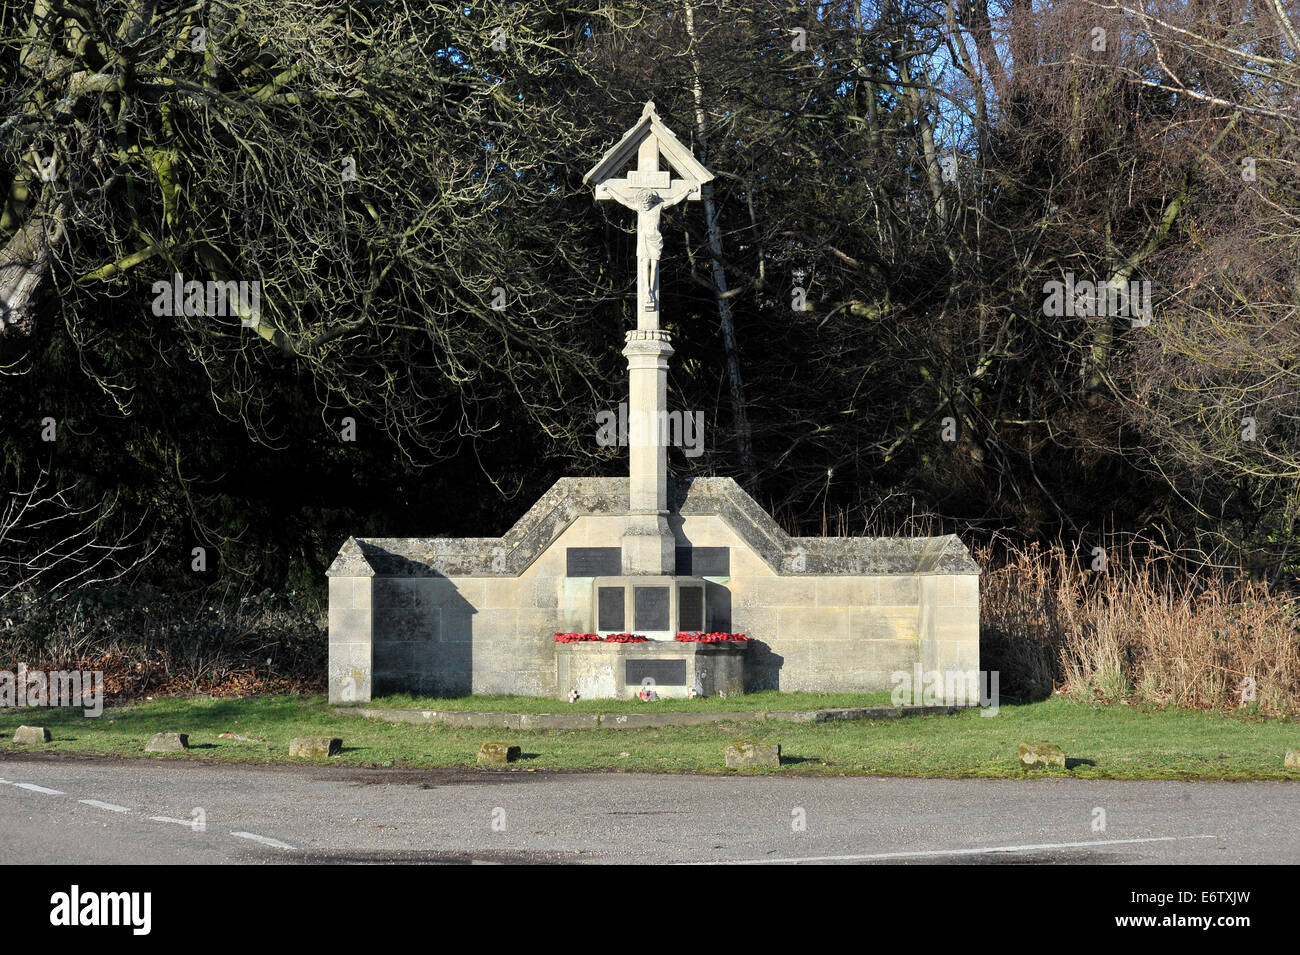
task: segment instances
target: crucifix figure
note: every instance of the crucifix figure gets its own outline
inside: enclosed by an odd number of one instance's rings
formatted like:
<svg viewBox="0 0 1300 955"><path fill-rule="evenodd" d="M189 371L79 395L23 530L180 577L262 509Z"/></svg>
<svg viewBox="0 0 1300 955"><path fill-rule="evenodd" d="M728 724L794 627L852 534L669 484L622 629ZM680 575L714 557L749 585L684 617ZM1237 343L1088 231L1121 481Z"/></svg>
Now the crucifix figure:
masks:
<svg viewBox="0 0 1300 955"><path fill-rule="evenodd" d="M640 303L643 311L658 310L658 265L663 247L663 240L659 228L660 219L665 203L652 189L640 189L638 193L638 246L637 250L638 268L645 273L638 280L638 289L644 284L648 297Z"/></svg>
<svg viewBox="0 0 1300 955"><path fill-rule="evenodd" d="M651 102L646 104L640 120L587 176L587 181L594 181L596 199L612 199L637 213L637 246L638 274L637 325L639 329L657 329L659 309L659 262L663 248L660 221L663 210L687 199L700 199L702 185L712 178L662 124ZM637 164L622 178L611 178L618 166L632 159L634 148ZM661 156L671 171L660 170Z"/></svg>

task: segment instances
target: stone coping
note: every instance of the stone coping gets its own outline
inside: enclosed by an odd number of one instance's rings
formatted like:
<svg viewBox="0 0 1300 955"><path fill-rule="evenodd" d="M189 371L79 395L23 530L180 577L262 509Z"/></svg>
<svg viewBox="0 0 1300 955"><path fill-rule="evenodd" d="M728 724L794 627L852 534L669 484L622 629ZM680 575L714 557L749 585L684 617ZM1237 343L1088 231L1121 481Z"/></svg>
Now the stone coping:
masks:
<svg viewBox="0 0 1300 955"><path fill-rule="evenodd" d="M629 484L628 478L560 478L501 538L348 538L326 573L330 576L355 577L519 576L580 516L628 514ZM979 574L979 568L957 536L896 538L790 537L732 478L708 477L669 482L669 521L690 516L720 516L772 571L783 576L826 575L864 576L934 574Z"/></svg>
<svg viewBox="0 0 1300 955"><path fill-rule="evenodd" d="M966 707L953 706L895 706L772 711L596 713L522 713L366 707L368 706L333 706L333 712L340 715L354 715L397 723L432 724L475 729L542 730L627 729L701 725L730 722L769 722L816 723L876 719L892 719L914 715L951 715Z"/></svg>

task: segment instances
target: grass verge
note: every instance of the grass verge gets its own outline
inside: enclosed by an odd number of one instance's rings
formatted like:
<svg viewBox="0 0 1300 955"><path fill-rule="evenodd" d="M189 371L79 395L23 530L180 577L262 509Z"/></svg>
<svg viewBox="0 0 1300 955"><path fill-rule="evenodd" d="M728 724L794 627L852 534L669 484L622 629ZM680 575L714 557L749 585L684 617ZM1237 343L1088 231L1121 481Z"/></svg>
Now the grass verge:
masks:
<svg viewBox="0 0 1300 955"><path fill-rule="evenodd" d="M192 750L154 758L258 763L309 762L332 765L428 768L473 766L478 745L489 738L520 744L525 757L513 767L522 770L583 770L726 773L722 758L726 744L742 736L782 743L782 774L1019 778L1016 743L1047 739L1063 747L1071 766L1034 775L1129 779L1300 779L1300 773L1282 767L1285 749L1300 746L1300 725L1292 721L1251 719L1214 712L1085 704L1062 698L1001 708L992 718L973 710L950 715L826 724L776 724L757 722L655 729L514 732L417 725L396 725L333 712L321 695L256 697L243 699L168 698L106 711L99 719L87 719L77 710L0 711L0 756L20 751L139 756L153 732L188 732ZM286 753L292 736L335 735L344 738L343 754L328 760L291 760ZM10 741L15 728L22 723L47 726L54 740L42 747L17 746ZM249 739L221 739L223 731Z"/></svg>

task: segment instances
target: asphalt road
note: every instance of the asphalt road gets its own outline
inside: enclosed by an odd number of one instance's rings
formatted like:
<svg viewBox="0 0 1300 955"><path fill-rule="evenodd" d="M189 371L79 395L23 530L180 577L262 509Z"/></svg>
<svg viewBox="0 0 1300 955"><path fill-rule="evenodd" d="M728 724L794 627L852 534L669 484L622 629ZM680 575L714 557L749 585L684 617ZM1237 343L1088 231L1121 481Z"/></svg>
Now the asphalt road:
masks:
<svg viewBox="0 0 1300 955"><path fill-rule="evenodd" d="M384 862L826 863L1300 863L1300 784L1283 782L1227 783L1124 782L1047 779L1018 781L867 778L727 777L641 774L370 770L8 755L0 758L0 864Z"/></svg>

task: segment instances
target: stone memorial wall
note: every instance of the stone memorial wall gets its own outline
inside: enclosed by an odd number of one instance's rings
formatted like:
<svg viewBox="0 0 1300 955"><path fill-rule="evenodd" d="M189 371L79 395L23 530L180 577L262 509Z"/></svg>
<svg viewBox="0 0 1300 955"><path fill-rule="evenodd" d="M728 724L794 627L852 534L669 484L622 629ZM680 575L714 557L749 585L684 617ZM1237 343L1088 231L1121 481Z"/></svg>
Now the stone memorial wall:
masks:
<svg viewBox="0 0 1300 955"><path fill-rule="evenodd" d="M627 478L563 478L501 539L349 539L330 569L330 695L333 700L363 701L392 691L427 695L510 694L562 697L571 689L557 681L554 633L595 631L597 619L592 579L612 566L607 558L589 559L623 534L628 492ZM730 479L706 478L675 485L670 518L679 566L705 579L708 629L742 632L751 637L744 677L745 690L873 691L890 688L890 674L921 664L925 670L978 670L978 568L958 538L791 538ZM624 626L630 627L631 608L624 608Z"/></svg>

